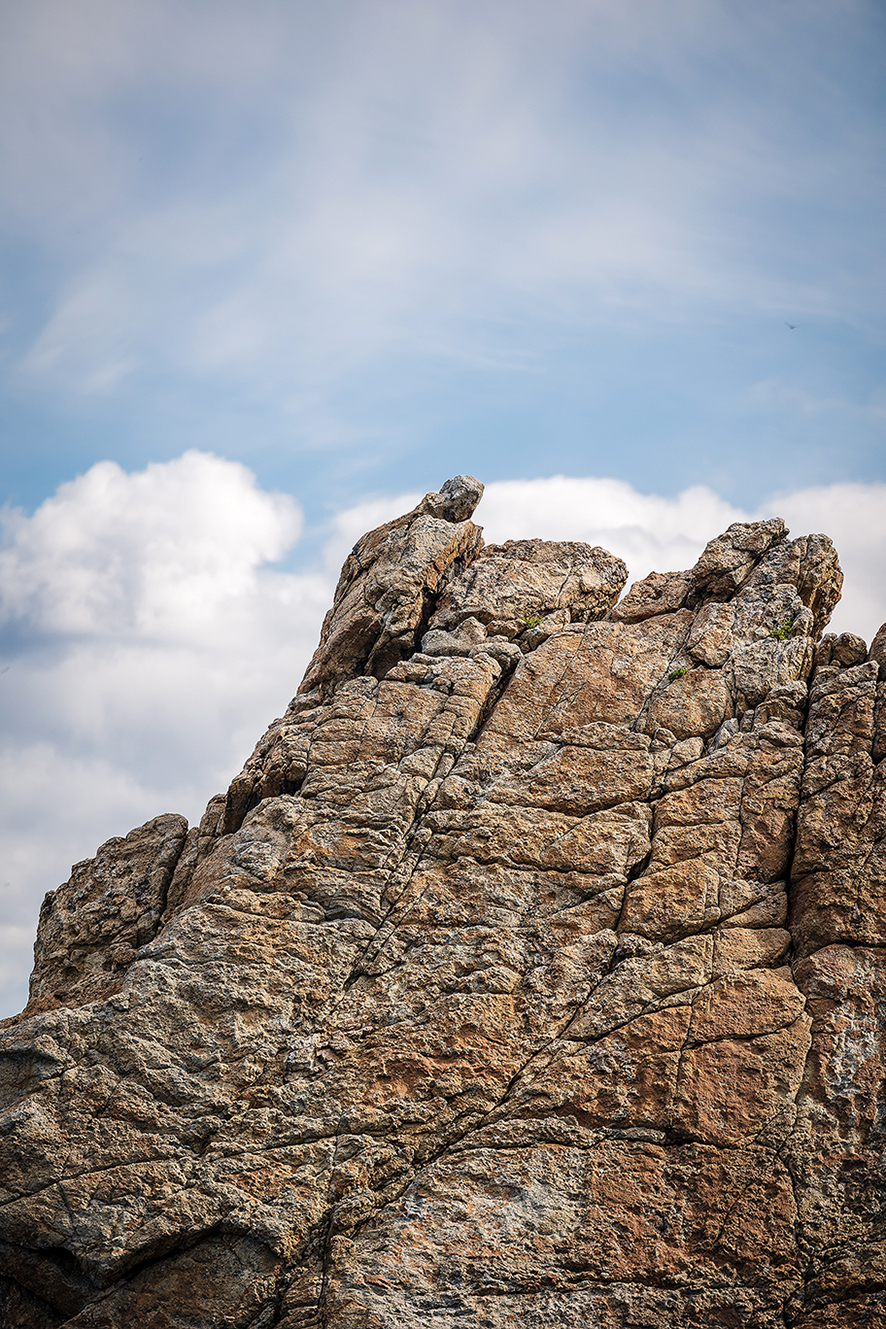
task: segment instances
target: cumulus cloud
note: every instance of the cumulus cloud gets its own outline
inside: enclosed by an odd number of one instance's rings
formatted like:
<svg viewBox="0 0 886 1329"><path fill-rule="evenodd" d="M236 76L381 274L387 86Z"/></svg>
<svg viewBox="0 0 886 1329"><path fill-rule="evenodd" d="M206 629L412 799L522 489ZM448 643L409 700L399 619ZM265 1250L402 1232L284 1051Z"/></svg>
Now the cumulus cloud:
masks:
<svg viewBox="0 0 886 1329"><path fill-rule="evenodd" d="M3 620L51 633L198 641L223 620L225 602L240 604L257 590L257 568L279 559L299 538L302 522L301 510L290 495L262 493L245 467L191 450L172 463L152 465L132 476L111 460L99 463L78 479L65 484L30 517L14 511L5 516L6 549L0 550Z"/></svg>
<svg viewBox="0 0 886 1329"><path fill-rule="evenodd" d="M304 526L296 498L262 490L247 467L206 453L192 452L131 474L106 461L63 486L32 515L6 510L0 552L0 699L4 714L0 762L0 1000L10 1012L22 1005L39 900L102 841L164 811L179 811L196 821L210 795L226 787L271 718L281 712L295 691L316 641L342 560L361 533L411 508L420 496L416 491L367 499L333 515L320 535L320 554L297 570L288 569ZM672 497L640 493L621 480L556 477L490 483L476 515L489 542L521 537L579 539L606 546L626 560L633 576L692 565L707 540L733 521L779 512L798 534L822 529L835 537L848 578L833 625L870 637L886 616L886 485L835 485L778 495L756 512L745 512L700 485Z"/></svg>
<svg viewBox="0 0 886 1329"><path fill-rule="evenodd" d="M335 580L321 568L293 573L272 567L300 538L302 512L293 497L261 491L245 466L194 451L131 475L112 462L103 462L59 490L31 516L6 510L0 560L3 738L0 748L0 831L4 849L0 872L7 959L20 979L36 901L67 875L71 862L92 853L99 842L161 811L180 810L195 821L213 790L224 788L265 726L294 693L312 649Z"/></svg>

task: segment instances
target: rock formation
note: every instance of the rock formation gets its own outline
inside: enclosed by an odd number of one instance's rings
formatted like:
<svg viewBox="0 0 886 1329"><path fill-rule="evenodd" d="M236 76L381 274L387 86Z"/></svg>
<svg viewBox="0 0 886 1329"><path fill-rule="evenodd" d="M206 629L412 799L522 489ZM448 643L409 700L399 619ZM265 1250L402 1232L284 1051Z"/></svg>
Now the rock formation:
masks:
<svg viewBox="0 0 886 1329"><path fill-rule="evenodd" d="M531 540L486 547L470 517L483 486L459 476L407 515L362 538L349 557L300 693L196 829L167 814L105 845L43 904L29 1006L0 1034L0 1322L9 1329L368 1329L569 1326L585 1329L834 1329L885 1325L886 1235L883 1218L886 832L886 631L871 646L849 634L822 636L843 578L825 535L790 540L780 519L735 526L709 544L692 571L649 575L619 602L627 569L601 548Z"/></svg>

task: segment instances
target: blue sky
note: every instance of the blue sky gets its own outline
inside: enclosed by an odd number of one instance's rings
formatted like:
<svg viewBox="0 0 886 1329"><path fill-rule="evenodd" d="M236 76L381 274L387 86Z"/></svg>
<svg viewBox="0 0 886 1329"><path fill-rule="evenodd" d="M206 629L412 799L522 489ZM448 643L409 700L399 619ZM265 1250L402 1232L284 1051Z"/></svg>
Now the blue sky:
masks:
<svg viewBox="0 0 886 1329"><path fill-rule="evenodd" d="M557 0L550 4L428 0L359 3L36 0L3 13L4 158L2 388L6 496L27 508L105 456L135 468L195 446L247 461L264 485L296 492L317 516L366 492L437 484L438 459L493 479L539 474L620 475L641 489L670 494L699 481L746 505L795 485L884 478L884 200L886 10L874 3Z"/></svg>
<svg viewBox="0 0 886 1329"><path fill-rule="evenodd" d="M633 573L687 564L728 521L781 511L795 530L828 529L839 543L848 581L835 626L871 635L886 615L886 406L883 218L886 213L886 8L866 0L346 0L33 0L0 11L0 410L3 510L0 549L0 1005L20 1006L39 897L103 839L166 809L196 817L209 796L227 784L268 721L294 693L349 540L460 470L490 484L481 514L489 537L591 538L626 557Z"/></svg>

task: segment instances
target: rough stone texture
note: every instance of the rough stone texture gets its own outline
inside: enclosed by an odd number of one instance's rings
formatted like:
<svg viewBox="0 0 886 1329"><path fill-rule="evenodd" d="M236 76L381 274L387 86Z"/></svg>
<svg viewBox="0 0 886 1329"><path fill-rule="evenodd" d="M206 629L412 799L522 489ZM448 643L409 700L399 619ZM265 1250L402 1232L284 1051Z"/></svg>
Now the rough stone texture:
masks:
<svg viewBox="0 0 886 1329"><path fill-rule="evenodd" d="M137 950L155 937L166 902L167 893L189 829L185 818L172 813L156 818L122 838L115 838L102 845L94 859L75 864L69 882L46 896L42 906L26 1015L66 1005L80 1006L103 998L118 988L120 977L136 958Z"/></svg>
<svg viewBox="0 0 886 1329"><path fill-rule="evenodd" d="M344 564L331 609L324 622L319 645L299 691L330 687L344 679L364 673L380 677L398 660L413 653L434 606L443 579L475 558L482 542L480 529L468 520L484 489L473 477L457 476L436 493L428 494L413 511L368 534L358 542Z"/></svg>
<svg viewBox="0 0 886 1329"><path fill-rule="evenodd" d="M613 609L626 573L618 559L585 545L519 541L485 549L469 515L482 487L459 476L404 517L363 538L349 558L305 684L197 829L166 815L107 845L43 906L30 1005L1 1035L0 1323L13 1329L263 1329L554 1326L601 1329L829 1329L885 1325L886 1233L883 1210L886 819L881 635L871 656L851 633L817 639L840 592L841 571L826 536L790 540L779 520L730 527L689 572L651 575Z"/></svg>

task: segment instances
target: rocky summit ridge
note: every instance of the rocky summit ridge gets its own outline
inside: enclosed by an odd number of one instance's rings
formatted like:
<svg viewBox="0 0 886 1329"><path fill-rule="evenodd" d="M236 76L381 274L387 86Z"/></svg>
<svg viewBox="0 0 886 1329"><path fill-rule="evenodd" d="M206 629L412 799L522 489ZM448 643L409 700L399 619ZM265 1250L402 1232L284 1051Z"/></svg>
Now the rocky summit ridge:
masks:
<svg viewBox="0 0 886 1329"><path fill-rule="evenodd" d="M583 543L521 540L486 547L471 516L483 486L460 475L404 516L362 537L348 558L300 692L197 828L166 814L105 845L43 902L28 1008L0 1031L0 1318L4 1329L491 1329L538 1326L590 1329L848 1329L886 1324L884 1027L886 1023L886 636L822 635L843 582L836 553L823 534L790 539L781 519L730 526L688 571L648 576L619 601L627 573L620 559Z"/></svg>

